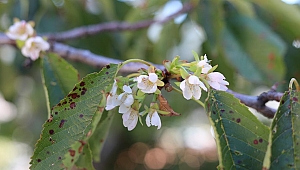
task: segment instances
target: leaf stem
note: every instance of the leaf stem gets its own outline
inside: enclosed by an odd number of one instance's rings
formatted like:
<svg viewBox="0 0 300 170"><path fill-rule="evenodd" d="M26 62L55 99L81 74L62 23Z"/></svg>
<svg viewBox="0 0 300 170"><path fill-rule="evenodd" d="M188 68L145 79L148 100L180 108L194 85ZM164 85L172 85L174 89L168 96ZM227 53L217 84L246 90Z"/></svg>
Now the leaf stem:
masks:
<svg viewBox="0 0 300 170"><path fill-rule="evenodd" d="M199 104L204 108L205 108L205 104L199 100L197 100L193 98L191 99L193 100ZM172 87L172 89L181 94L182 94L182 91L175 87Z"/></svg>
<svg viewBox="0 0 300 170"><path fill-rule="evenodd" d="M132 62L136 62L144 64L150 67L152 67L150 66L154 67L151 63L140 59L130 59L128 60L127 60L121 63L119 68L118 71L125 65Z"/></svg>
<svg viewBox="0 0 300 170"><path fill-rule="evenodd" d="M294 85L295 83L296 91L300 91L300 87L299 84L295 78L292 78L290 81L289 85L289 89L292 90L293 83Z"/></svg>

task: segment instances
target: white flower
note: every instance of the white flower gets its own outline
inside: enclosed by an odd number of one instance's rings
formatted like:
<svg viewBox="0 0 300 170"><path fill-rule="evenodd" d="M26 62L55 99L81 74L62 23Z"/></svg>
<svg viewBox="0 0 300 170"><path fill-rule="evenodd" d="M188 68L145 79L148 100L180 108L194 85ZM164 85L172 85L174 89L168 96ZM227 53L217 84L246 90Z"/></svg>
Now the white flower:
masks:
<svg viewBox="0 0 300 170"><path fill-rule="evenodd" d="M229 89L225 86L230 84L228 82L224 80L225 78L222 73L216 72L212 72L207 75L207 81L211 87L212 87L217 90L227 91L225 90Z"/></svg>
<svg viewBox="0 0 300 170"><path fill-rule="evenodd" d="M26 23L27 22L23 20L21 21L15 22L14 25L10 26L8 32L6 34L10 39L17 40L21 40L23 41L27 39L28 37L33 35L34 34L34 30L30 24Z"/></svg>
<svg viewBox="0 0 300 170"><path fill-rule="evenodd" d="M183 92L183 96L188 100L189 100L193 97L197 100L199 100L201 96L201 88L207 91L207 89L203 83L199 80L199 78L193 75L190 75L189 77L180 83L180 87Z"/></svg>
<svg viewBox="0 0 300 170"><path fill-rule="evenodd" d="M202 68L202 72L200 72L206 74L212 67L208 62L208 60L206 54L204 55L204 59L198 62L197 65L197 66Z"/></svg>
<svg viewBox="0 0 300 170"><path fill-rule="evenodd" d="M133 104L134 100L132 93L132 89L129 86L125 85L123 87L124 92L118 96L118 101L120 102L119 113L125 113L130 109L132 104Z"/></svg>
<svg viewBox="0 0 300 170"><path fill-rule="evenodd" d="M139 116L139 112L137 111L132 108L130 108L127 112L122 115L123 123L124 126L127 127L128 130L130 131L134 129L136 127Z"/></svg>
<svg viewBox="0 0 300 170"><path fill-rule="evenodd" d="M27 57L31 58L33 61L37 59L38 59L40 51L45 51L49 49L50 47L49 43L40 37L38 36L36 37L32 37L26 40L25 45L23 46L21 51L24 56Z"/></svg>
<svg viewBox="0 0 300 170"><path fill-rule="evenodd" d="M110 92L107 98L106 106L105 109L107 110L111 110L117 106L119 106L121 102L118 99L118 95L116 94L118 86L117 87L117 83L115 79L114 82L114 83Z"/></svg>
<svg viewBox="0 0 300 170"><path fill-rule="evenodd" d="M141 75L136 78L137 83L138 82L137 86L142 92L147 93L153 93L157 90L157 86L162 86L164 85L162 81L159 80L157 75L154 73L149 73L149 76L145 75Z"/></svg>
<svg viewBox="0 0 300 170"><path fill-rule="evenodd" d="M156 110L154 109L150 109L150 110L146 118L146 123L149 128L152 124L152 126L157 126L157 129L160 129L161 127L161 120Z"/></svg>

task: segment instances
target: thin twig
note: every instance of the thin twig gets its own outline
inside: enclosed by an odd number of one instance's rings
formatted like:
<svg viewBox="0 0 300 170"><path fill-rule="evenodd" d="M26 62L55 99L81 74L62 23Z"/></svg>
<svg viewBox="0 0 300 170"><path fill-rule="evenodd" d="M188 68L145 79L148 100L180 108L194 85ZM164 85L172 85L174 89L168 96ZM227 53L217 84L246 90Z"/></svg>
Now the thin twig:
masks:
<svg viewBox="0 0 300 170"><path fill-rule="evenodd" d="M42 34L42 35L47 37L49 40L58 41L63 41L71 39L75 39L81 37L98 34L98 33L110 31L110 32L115 31L124 31L128 30L132 31L140 29L147 28L153 24L155 23L160 24L166 23L167 22L173 19L182 14L190 11L193 7L192 3L188 3L184 5L182 9L171 15L161 20L153 20L155 19L140 21L135 23L119 22L113 22L103 23L92 25L80 27L70 30L58 33L54 33Z"/></svg>
<svg viewBox="0 0 300 170"><path fill-rule="evenodd" d="M268 118L273 118L276 112L276 109L271 108L265 105L268 101L273 101L271 100L279 101L283 95L284 94L280 92L276 92L273 90L268 91L263 93L258 96L251 96L243 94L238 93L231 90L227 90L227 92L232 94L242 102L240 103L243 103L249 107L256 109L259 112L263 115Z"/></svg>

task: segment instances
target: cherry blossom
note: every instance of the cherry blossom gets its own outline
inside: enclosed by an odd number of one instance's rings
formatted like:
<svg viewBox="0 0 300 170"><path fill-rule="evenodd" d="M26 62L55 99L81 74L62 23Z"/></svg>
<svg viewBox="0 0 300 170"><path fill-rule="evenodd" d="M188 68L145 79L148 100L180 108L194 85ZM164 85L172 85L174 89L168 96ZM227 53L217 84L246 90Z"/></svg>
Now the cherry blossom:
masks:
<svg viewBox="0 0 300 170"><path fill-rule="evenodd" d="M202 68L202 73L204 74L208 73L208 72L212 67L208 62L207 56L205 55L204 54L204 59L199 61L197 64L197 66Z"/></svg>
<svg viewBox="0 0 300 170"><path fill-rule="evenodd" d="M199 78L193 75L190 75L189 77L180 83L180 88L183 92L183 96L188 100L189 100L193 97L197 100L199 100L201 96L201 88L207 91L207 89L203 83L199 80Z"/></svg>
<svg viewBox="0 0 300 170"><path fill-rule="evenodd" d="M154 109L150 109L148 114L146 118L146 123L149 128L152 124L152 126L157 126L157 129L160 129L161 127L161 120L156 110Z"/></svg>
<svg viewBox="0 0 300 170"><path fill-rule="evenodd" d="M130 109L132 104L133 104L134 100L132 93L132 89L129 86L125 85L123 87L124 92L118 96L118 100L120 104L119 111L119 113L125 113Z"/></svg>
<svg viewBox="0 0 300 170"><path fill-rule="evenodd" d="M225 86L230 84L228 82L223 79L225 79L224 75L218 72L212 72L207 75L207 81L211 87L212 87L217 90L226 91L228 88Z"/></svg>
<svg viewBox="0 0 300 170"><path fill-rule="evenodd" d="M157 90L157 86L162 86L165 84L160 80L159 80L157 75L154 73L149 73L149 76L145 75L141 75L136 78L137 83L138 82L137 86L142 92L147 93L153 93Z"/></svg>
<svg viewBox="0 0 300 170"><path fill-rule="evenodd" d="M45 51L49 49L50 47L49 43L42 38L38 36L36 37L32 37L26 40L25 45L23 46L21 51L24 56L27 57L31 58L33 61L37 59L38 59L39 55L41 51Z"/></svg>
<svg viewBox="0 0 300 170"><path fill-rule="evenodd" d="M23 20L21 21L16 22L11 26L10 26L7 33L5 34L11 39L16 40L20 40L25 41L26 39L34 34L34 30L30 24Z"/></svg>
<svg viewBox="0 0 300 170"><path fill-rule="evenodd" d="M136 110L132 108L130 108L127 112L122 115L123 123L124 127L128 127L126 128L130 131L132 130L136 127L138 120L139 116L139 112Z"/></svg>
<svg viewBox="0 0 300 170"><path fill-rule="evenodd" d="M117 83L115 79L111 90L107 98L106 106L105 109L107 110L111 110L117 106L119 106L121 102L118 99L118 95L116 94L118 86L117 87Z"/></svg>

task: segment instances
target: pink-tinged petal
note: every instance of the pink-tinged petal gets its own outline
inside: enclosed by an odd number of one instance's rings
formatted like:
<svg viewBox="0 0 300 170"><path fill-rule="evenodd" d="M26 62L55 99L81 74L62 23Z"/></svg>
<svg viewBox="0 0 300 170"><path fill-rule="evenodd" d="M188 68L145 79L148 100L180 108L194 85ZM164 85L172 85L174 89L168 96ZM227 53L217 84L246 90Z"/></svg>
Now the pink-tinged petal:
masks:
<svg viewBox="0 0 300 170"><path fill-rule="evenodd" d="M193 86L192 91L193 97L197 100L199 100L201 96L201 90L199 86Z"/></svg>
<svg viewBox="0 0 300 170"><path fill-rule="evenodd" d="M208 81L209 85L215 89L218 90L220 89L220 84L218 82L212 81Z"/></svg>
<svg viewBox="0 0 300 170"><path fill-rule="evenodd" d="M149 80L153 83L154 83L158 80L158 76L154 73L149 73Z"/></svg>
<svg viewBox="0 0 300 170"><path fill-rule="evenodd" d="M123 87L124 92L128 93L132 93L132 90L129 86L125 85Z"/></svg>

